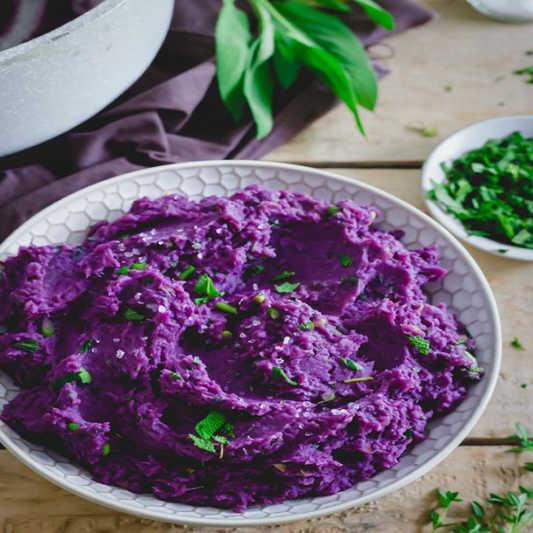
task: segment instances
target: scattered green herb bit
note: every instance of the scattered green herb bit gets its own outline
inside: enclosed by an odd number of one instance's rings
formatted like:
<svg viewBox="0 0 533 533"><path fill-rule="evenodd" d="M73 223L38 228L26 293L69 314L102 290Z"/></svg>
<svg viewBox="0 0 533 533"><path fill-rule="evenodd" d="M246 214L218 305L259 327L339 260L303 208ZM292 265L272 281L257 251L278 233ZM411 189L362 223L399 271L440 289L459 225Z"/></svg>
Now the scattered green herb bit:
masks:
<svg viewBox="0 0 533 533"><path fill-rule="evenodd" d="M78 373L78 377L81 383L84 384L88 384L92 382L92 377L88 371L83 367L80 367L80 369Z"/></svg>
<svg viewBox="0 0 533 533"><path fill-rule="evenodd" d="M124 266L122 267L116 271L117 274L122 275L128 274L130 271L130 267L128 266Z"/></svg>
<svg viewBox="0 0 533 533"><path fill-rule="evenodd" d="M47 317L43 320L41 327L41 334L46 338L52 337L54 334L55 330L53 322Z"/></svg>
<svg viewBox="0 0 533 533"><path fill-rule="evenodd" d="M439 133L437 129L432 127L416 127L412 126L407 129L419 134L421 136L429 138L438 137Z"/></svg>
<svg viewBox="0 0 533 533"><path fill-rule="evenodd" d="M350 283L350 284L354 284L358 283L359 279L358 277L354 276L348 276L341 279L341 284Z"/></svg>
<svg viewBox="0 0 533 533"><path fill-rule="evenodd" d="M208 275L204 273L200 278L196 284L194 288L195 292L200 295L205 296L209 299L213 299L222 295L214 286L212 279Z"/></svg>
<svg viewBox="0 0 533 533"><path fill-rule="evenodd" d="M498 249L497 252L501 254L504 254L508 252L510 250L508 249Z"/></svg>
<svg viewBox="0 0 533 533"><path fill-rule="evenodd" d="M341 255L340 253L340 262L343 267L348 267L352 265L353 263L353 259L347 254L342 253Z"/></svg>
<svg viewBox="0 0 533 533"><path fill-rule="evenodd" d="M187 268L178 275L178 279L182 280L186 280L187 279L194 273L196 269L194 266L190 265Z"/></svg>
<svg viewBox="0 0 533 533"><path fill-rule="evenodd" d="M94 340L89 338L84 341L79 350L79 353L84 354L88 353L88 351L92 348L94 341Z"/></svg>
<svg viewBox="0 0 533 533"><path fill-rule="evenodd" d="M265 266L258 264L256 264L251 266L246 270L245 275L247 277L251 277L256 276L263 272L265 270Z"/></svg>
<svg viewBox="0 0 533 533"><path fill-rule="evenodd" d="M227 420L225 415L219 411L210 411L204 419L199 422L195 427L196 432L202 439L206 440L210 440L215 434L218 431L223 427Z"/></svg>
<svg viewBox="0 0 533 533"><path fill-rule="evenodd" d="M271 319L276 320L280 318L281 316L281 311L277 309L272 307L268 309L267 308L267 312Z"/></svg>
<svg viewBox="0 0 533 533"><path fill-rule="evenodd" d="M531 50L527 50L525 53L525 55L529 56L533 55L533 49Z"/></svg>
<svg viewBox="0 0 533 533"><path fill-rule="evenodd" d="M199 448L203 450L214 454L215 453L215 449L213 444L209 441L198 437L193 434L188 434L189 438L192 440L194 445Z"/></svg>
<svg viewBox="0 0 533 533"><path fill-rule="evenodd" d="M324 401L326 402L333 401L336 399L336 394L334 393L325 393L321 396L323 400Z"/></svg>
<svg viewBox="0 0 533 533"><path fill-rule="evenodd" d="M446 85L448 86L444 86L446 87L444 88L446 92L451 92L453 89L454 88L450 85Z"/></svg>
<svg viewBox="0 0 533 533"><path fill-rule="evenodd" d="M126 320L133 321L143 321L145 318L145 316L139 313L131 308L127 307L124 313L124 318L125 316Z"/></svg>
<svg viewBox="0 0 533 533"><path fill-rule="evenodd" d="M75 430L77 430L80 426L80 424L72 422L71 422L67 424L67 428L74 431Z"/></svg>
<svg viewBox="0 0 533 533"><path fill-rule="evenodd" d="M192 246L193 249L197 250L202 248L202 244L198 242L197 243L193 243Z"/></svg>
<svg viewBox="0 0 533 533"><path fill-rule="evenodd" d="M131 234L126 232L122 232L124 233L120 233L117 237L119 239L125 239L131 236Z"/></svg>
<svg viewBox="0 0 533 533"><path fill-rule="evenodd" d="M238 311L236 307L233 306L223 302L217 302L215 305L216 308L221 311L227 313L233 314L237 314Z"/></svg>
<svg viewBox="0 0 533 533"><path fill-rule="evenodd" d="M195 298L194 300L195 304L199 306L202 305L206 304L209 300L210 299L206 296L207 297L203 297Z"/></svg>
<svg viewBox="0 0 533 533"><path fill-rule="evenodd" d="M301 282L294 283L284 282L283 284L274 286L276 291L277 292L281 294L291 293L293 291L300 286Z"/></svg>
<svg viewBox="0 0 533 533"><path fill-rule="evenodd" d="M523 468L528 471L533 472L533 462L528 462L523 465Z"/></svg>
<svg viewBox="0 0 533 533"><path fill-rule="evenodd" d="M147 285L148 285L154 282L155 280L155 278L150 276L148 277L143 278L140 280L142 284Z"/></svg>
<svg viewBox="0 0 533 533"><path fill-rule="evenodd" d="M30 354L34 354L38 351L40 346L39 341L29 338L27 338L20 341L15 342L13 346Z"/></svg>
<svg viewBox="0 0 533 533"><path fill-rule="evenodd" d="M527 428L521 424L517 423L515 426L515 434L508 437L509 440L518 441L518 446L517 446L507 451L510 453L519 453L525 451L533 451L533 438L529 436L529 432Z"/></svg>
<svg viewBox="0 0 533 533"><path fill-rule="evenodd" d="M221 444L228 444L229 442L227 438L223 436L219 435L215 435L212 439Z"/></svg>
<svg viewBox="0 0 533 533"><path fill-rule="evenodd" d="M295 272L283 271L282 273L275 275L272 279L273 282L276 282L288 279L295 275Z"/></svg>
<svg viewBox="0 0 533 533"><path fill-rule="evenodd" d="M298 327L303 330L313 330L315 329L315 325L312 321L308 321L308 322L301 323Z"/></svg>
<svg viewBox="0 0 533 533"><path fill-rule="evenodd" d="M443 183L434 183L428 197L436 202L447 212L459 220L470 234L487 237L501 243L533 249L533 167L531 163L533 156L533 138L524 138L521 133L515 132L504 138L490 140L481 147L464 154L450 165L442 164L445 177Z"/></svg>
<svg viewBox="0 0 533 533"><path fill-rule="evenodd" d="M133 401L133 397L131 396L126 396L125 398L124 396L124 401L127 402Z"/></svg>
<svg viewBox="0 0 533 533"><path fill-rule="evenodd" d="M511 343L512 347L519 350L525 350L525 348L521 343L517 337L514 337Z"/></svg>
<svg viewBox="0 0 533 533"><path fill-rule="evenodd" d="M173 379L181 380L183 379L182 376L173 371L170 372L171 377L175 378Z"/></svg>
<svg viewBox="0 0 533 533"><path fill-rule="evenodd" d="M466 344L466 339L464 338L463 338L459 339L459 340L455 342L455 345L462 345Z"/></svg>
<svg viewBox="0 0 533 533"><path fill-rule="evenodd" d="M348 358L340 357L340 361L348 368L351 370L356 371L362 371L363 367L358 363Z"/></svg>
<svg viewBox="0 0 533 533"><path fill-rule="evenodd" d="M221 336L224 341L228 341L232 340L233 336L233 334L231 331L227 330L223 330L221 334Z"/></svg>
<svg viewBox="0 0 533 533"><path fill-rule="evenodd" d="M533 84L533 66L529 66L515 71L514 74L519 75L527 75L528 77L529 78L525 81L528 83Z"/></svg>
<svg viewBox="0 0 533 533"><path fill-rule="evenodd" d="M528 384L527 386L527 383L523 383L519 386L524 389L527 388Z"/></svg>
<svg viewBox="0 0 533 533"><path fill-rule="evenodd" d="M408 337L408 339L411 343L418 351L421 355L428 355L431 347L429 341L419 336L412 336Z"/></svg>
<svg viewBox="0 0 533 533"><path fill-rule="evenodd" d="M298 384L297 382L288 377L284 370L276 366L275 365L272 369L272 377L277 381L281 380L279 379L284 379L286 382L292 386L297 386Z"/></svg>
<svg viewBox="0 0 533 533"><path fill-rule="evenodd" d="M146 263L133 263L131 266L132 269L137 270L144 270L147 268L148 264Z"/></svg>
<svg viewBox="0 0 533 533"><path fill-rule="evenodd" d="M256 295L253 299L256 303L261 304L265 301L266 297L265 297L264 293L260 293Z"/></svg>
<svg viewBox="0 0 533 533"><path fill-rule="evenodd" d="M338 207L334 206L331 206L327 208L327 213L329 216L333 216L340 212L340 210Z"/></svg>
<svg viewBox="0 0 533 533"><path fill-rule="evenodd" d="M109 442L106 442L102 445L101 450L101 454L102 456L106 456L110 454L111 450L111 446L110 446Z"/></svg>
<svg viewBox="0 0 533 533"><path fill-rule="evenodd" d="M366 377L355 378L344 380L343 379L343 383L348 384L357 382L370 381L374 379L374 378L370 376L366 376Z"/></svg>
<svg viewBox="0 0 533 533"><path fill-rule="evenodd" d="M494 78L494 82L498 83L499 82L503 81L505 78L505 76L501 75L499 76L498 76Z"/></svg>
<svg viewBox="0 0 533 533"><path fill-rule="evenodd" d="M81 366L79 372L72 372L68 373L62 377L52 382L51 385L54 388L59 388L67 383L71 383L78 380L83 384L88 384L92 382L92 378L88 371Z"/></svg>
<svg viewBox="0 0 533 533"><path fill-rule="evenodd" d="M413 428L408 428L403 434L404 438L412 438L413 434Z"/></svg>

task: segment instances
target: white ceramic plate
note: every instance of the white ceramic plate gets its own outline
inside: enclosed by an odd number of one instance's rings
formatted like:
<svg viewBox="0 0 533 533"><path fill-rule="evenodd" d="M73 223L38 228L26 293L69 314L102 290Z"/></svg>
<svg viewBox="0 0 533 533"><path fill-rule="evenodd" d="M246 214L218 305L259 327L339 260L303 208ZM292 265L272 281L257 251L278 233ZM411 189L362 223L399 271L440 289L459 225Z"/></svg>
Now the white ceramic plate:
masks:
<svg viewBox="0 0 533 533"><path fill-rule="evenodd" d="M210 195L228 195L250 184L261 183L271 190L285 189L304 192L332 202L345 198L378 207L382 213L377 223L384 229L400 228L405 231L404 243L410 248L437 244L441 250L442 264L451 272L444 279L427 287L432 303L444 302L456 313L475 338L478 346L476 355L486 372L483 380L473 386L464 402L452 413L430 423L427 440L415 446L396 466L348 490L335 495L289 501L282 504L254 507L243 513L164 502L148 494L137 495L125 490L93 482L86 471L55 453L25 440L5 425L0 422L0 442L25 464L50 481L80 496L113 509L152 519L195 525L230 526L252 526L274 524L307 519L347 509L370 501L403 487L431 469L446 457L466 436L474 426L487 405L497 380L501 355L501 336L496 304L489 286L480 269L465 249L443 228L424 214L401 200L365 184L319 170L283 164L259 162L230 162L226 161L171 165L141 171L111 179L77 192L54 204L32 218L10 236L0 247L0 259L18 252L19 247L33 243L40 245L81 241L90 225L102 219L114 220L127 211L134 200L142 196L156 198L169 193L185 194L194 200ZM6 375L0 375L0 408L17 394L17 389Z"/></svg>
<svg viewBox="0 0 533 533"><path fill-rule="evenodd" d="M440 165L444 162L448 164L469 151L482 146L490 139L500 139L514 132L520 132L526 137L533 138L533 115L525 115L496 118L473 124L458 131L443 140L431 153L422 168L422 187L425 201L430 211L435 218L455 235L475 247L499 256L528 261L533 261L533 249L529 249L505 244L482 237L468 234L461 222L444 211L437 202L432 201L427 198L427 193L432 189L432 182L441 183L445 180L445 175Z"/></svg>

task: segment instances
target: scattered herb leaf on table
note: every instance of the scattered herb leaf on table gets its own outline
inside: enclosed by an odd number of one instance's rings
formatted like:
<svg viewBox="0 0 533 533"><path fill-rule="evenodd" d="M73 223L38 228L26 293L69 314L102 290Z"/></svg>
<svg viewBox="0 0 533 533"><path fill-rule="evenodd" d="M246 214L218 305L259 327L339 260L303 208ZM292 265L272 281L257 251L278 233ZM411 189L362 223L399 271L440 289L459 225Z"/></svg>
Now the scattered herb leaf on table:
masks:
<svg viewBox="0 0 533 533"><path fill-rule="evenodd" d="M363 47L358 39L337 15L322 11L320 7L339 12L348 12L350 3L356 3L373 22L389 30L394 28L393 16L372 0L288 0L284 1L246 0L251 7L254 15L252 24L247 14L235 6L235 0L222 0L222 8L220 12L215 33L216 45L217 77L220 95L234 120L239 121L248 108L257 126L257 138L263 138L271 132L273 125L272 109L275 76L285 91L296 81L301 67L307 68L326 84L351 111L362 134L364 130L359 114L358 105L373 111L377 100L377 78Z"/></svg>

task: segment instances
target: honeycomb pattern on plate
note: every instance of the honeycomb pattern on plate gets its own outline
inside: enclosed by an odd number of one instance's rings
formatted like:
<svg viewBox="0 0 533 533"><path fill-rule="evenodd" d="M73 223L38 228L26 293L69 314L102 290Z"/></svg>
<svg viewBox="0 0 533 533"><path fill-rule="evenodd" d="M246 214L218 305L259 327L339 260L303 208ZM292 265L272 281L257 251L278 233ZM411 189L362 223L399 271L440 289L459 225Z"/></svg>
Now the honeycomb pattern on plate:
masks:
<svg viewBox="0 0 533 533"><path fill-rule="evenodd" d="M0 246L0 259L16 253L19 247L33 243L39 245L66 242L80 242L90 224L103 219L113 220L128 211L133 201L142 196L156 198L166 194L184 194L195 200L210 195L229 195L250 184L261 183L271 190L286 189L306 193L332 202L348 198L363 204L371 204L379 208L381 214L377 221L383 229L400 228L406 232L403 241L409 248L436 244L441 248L442 265L450 271L445 279L427 288L433 303L445 302L468 327L478 344L477 355L486 372L484 380L472 387L467 398L456 411L432 423L427 440L417 445L393 468L336 495L312 498L253 508L239 514L226 510L164 502L148 494L137 495L125 490L93 482L87 472L57 454L23 439L0 422L0 440L26 464L48 479L81 496L116 509L151 518L172 522L221 526L274 524L308 518L362 504L401 487L428 471L453 450L475 423L489 399L499 369L499 325L494 302L481 272L458 243L425 215L390 196L363 184L316 170L271 163L226 162L176 165L145 170L103 182L78 192L51 206L27 222ZM0 408L17 394L17 389L6 375L0 375Z"/></svg>

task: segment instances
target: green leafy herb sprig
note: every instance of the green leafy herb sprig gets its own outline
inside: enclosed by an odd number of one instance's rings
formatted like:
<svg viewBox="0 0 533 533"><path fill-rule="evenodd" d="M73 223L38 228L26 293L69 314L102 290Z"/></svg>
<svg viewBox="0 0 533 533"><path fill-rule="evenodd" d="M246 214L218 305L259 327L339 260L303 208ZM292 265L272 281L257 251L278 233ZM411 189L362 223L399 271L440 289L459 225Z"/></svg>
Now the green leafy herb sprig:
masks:
<svg viewBox="0 0 533 533"><path fill-rule="evenodd" d="M465 519L457 522L446 522L446 516L451 505L456 502L462 502L458 492L452 492L437 488L437 495L438 507L430 512L429 519L432 525L432 532L443 529L452 533L516 533L525 532L529 525L533 523L533 488L526 488L519 485L519 490L515 492L510 491L503 495L499 495L491 493L485 502L491 506L489 508L476 501L470 502L471 512ZM526 451L533 451L533 439L526 428L520 424L515 424L516 433L508 438L518 442L517 446L507 452L518 453ZM524 463L523 468L528 471L533 471L533 463Z"/></svg>
<svg viewBox="0 0 533 533"><path fill-rule="evenodd" d="M442 164L446 179L442 183L434 185L428 196L439 204L450 214L459 220L470 234L486 237L502 243L533 249L533 164L533 139L523 137L521 133L517 132L502 139L489 140L484 146L466 153L450 165Z"/></svg>
<svg viewBox="0 0 533 533"><path fill-rule="evenodd" d="M220 449L219 458L222 459L224 454L224 445L229 443L228 437L235 437L233 432L234 426L229 422L224 414L218 411L210 411L205 418L196 424L195 429L197 435L189 434L189 437L195 446L203 450L211 453L215 453L215 449L213 441L220 444ZM216 434L219 432L223 432L226 436Z"/></svg>
<svg viewBox="0 0 533 533"><path fill-rule="evenodd" d="M257 138L263 138L271 132L273 125L272 109L275 77L282 89L288 89L296 80L302 67L308 69L324 82L351 111L360 130L364 135L364 129L359 116L358 105L373 111L377 100L377 83L375 73L359 40L338 16L321 10L322 8L343 13L350 11L349 2L357 3L373 22L389 30L395 28L392 16L372 0L246 0L253 12L253 25L246 12L236 7L235 0L222 0L222 6L217 23L215 36L218 86L221 97L235 121L239 121L248 108L257 126Z"/></svg>

